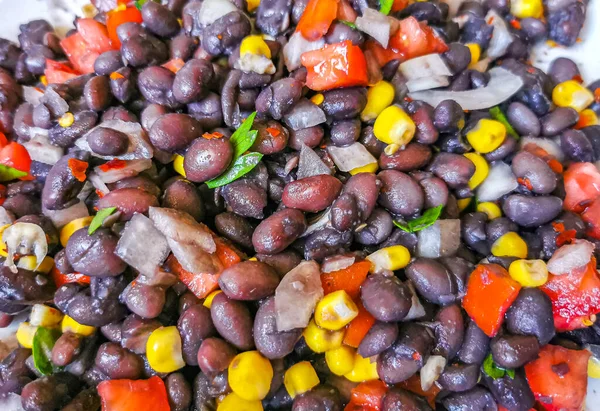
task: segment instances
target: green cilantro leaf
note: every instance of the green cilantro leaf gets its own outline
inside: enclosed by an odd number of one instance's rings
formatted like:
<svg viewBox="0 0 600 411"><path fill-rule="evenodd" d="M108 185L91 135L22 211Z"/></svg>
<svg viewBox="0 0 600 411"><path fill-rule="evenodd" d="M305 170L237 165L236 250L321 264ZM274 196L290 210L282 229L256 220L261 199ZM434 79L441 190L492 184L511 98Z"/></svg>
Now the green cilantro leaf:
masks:
<svg viewBox="0 0 600 411"><path fill-rule="evenodd" d="M32 354L35 368L43 375L50 375L55 370L50 359L51 357L51 351L61 334L59 330L39 326L34 336L32 346Z"/></svg>
<svg viewBox="0 0 600 411"><path fill-rule="evenodd" d="M26 176L27 176L28 173L6 165L2 164L0 164L0 182L4 182L9 181Z"/></svg>
<svg viewBox="0 0 600 411"><path fill-rule="evenodd" d="M487 375L495 380L496 379L504 377L506 374L509 378L514 379L515 377L515 369L507 369L500 367L495 363L493 359L492 354L489 354L485 359L483 363L483 370Z"/></svg>
<svg viewBox="0 0 600 411"><path fill-rule="evenodd" d="M520 137L516 131L509 122L506 116L498 105L489 109L490 114L493 119L501 123L505 126L507 133L513 137L518 140Z"/></svg>
<svg viewBox="0 0 600 411"><path fill-rule="evenodd" d="M391 11L394 1L395 0L380 0L380 12L385 15L389 15L389 14Z"/></svg>
<svg viewBox="0 0 600 411"><path fill-rule="evenodd" d="M353 29L357 29L357 26L353 23L349 21L341 20L338 21L343 24L344 24Z"/></svg>
<svg viewBox="0 0 600 411"><path fill-rule="evenodd" d="M144 4L148 2L149 1L160 2L157 0L136 0L135 3L135 7L139 10L141 10Z"/></svg>
<svg viewBox="0 0 600 411"><path fill-rule="evenodd" d="M424 229L434 224L439 218L443 208L443 204L438 206L427 210L419 217L404 224L394 221L394 225L406 232L413 233Z"/></svg>
<svg viewBox="0 0 600 411"><path fill-rule="evenodd" d="M99 210L94 217L88 229L88 234L91 235L99 228L101 227L105 219L109 216L114 213L117 208L115 207L110 207Z"/></svg>
<svg viewBox="0 0 600 411"><path fill-rule="evenodd" d="M252 170L260 161L263 155L260 153L252 152L237 158L224 173L217 177L206 182L207 186L210 188L214 188L226 185L238 179Z"/></svg>
<svg viewBox="0 0 600 411"><path fill-rule="evenodd" d="M237 159L253 145L258 133L256 130L251 130L253 123L257 113L254 112L246 118L238 129L231 135L230 142L234 149L233 160Z"/></svg>

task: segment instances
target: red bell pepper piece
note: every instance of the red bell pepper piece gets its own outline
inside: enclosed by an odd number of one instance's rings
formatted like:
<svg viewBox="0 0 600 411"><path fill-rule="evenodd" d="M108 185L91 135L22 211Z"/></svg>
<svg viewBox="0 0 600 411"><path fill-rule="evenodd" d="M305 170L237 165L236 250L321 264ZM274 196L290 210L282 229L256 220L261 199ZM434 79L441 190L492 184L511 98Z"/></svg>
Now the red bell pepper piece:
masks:
<svg viewBox="0 0 600 411"><path fill-rule="evenodd" d="M475 322L489 337L494 337L500 328L504 318L505 313L516 298L521 288L520 284L511 278L507 271L499 265L495 264L480 264L474 270L468 280L466 295L463 299L462 305L468 314Z"/></svg>
<svg viewBox="0 0 600 411"><path fill-rule="evenodd" d="M587 389L587 371L588 361L591 354L586 350L573 350L553 345L547 345L541 348L537 359L525 365L526 377L529 385L540 405L549 411L580 411L584 403Z"/></svg>
<svg viewBox="0 0 600 411"><path fill-rule="evenodd" d="M344 338L343 343L351 347L357 348L363 339L376 321L374 317L365 309L361 303L358 303L357 306L359 310L358 315L348 324Z"/></svg>
<svg viewBox="0 0 600 411"><path fill-rule="evenodd" d="M26 148L22 145L16 142L10 142L1 149L0 150L0 164L12 167L23 172L30 173L30 170L32 161ZM30 180L33 178L29 175L21 178L23 180Z"/></svg>
<svg viewBox="0 0 600 411"><path fill-rule="evenodd" d="M9 144L9 142L5 134L1 132L0 133L0 149L4 147Z"/></svg>
<svg viewBox="0 0 600 411"><path fill-rule="evenodd" d="M370 381L362 382L351 390L351 399L349 403L345 408L344 411L381 411L382 401L388 389L386 384L380 380L372 380Z"/></svg>
<svg viewBox="0 0 600 411"><path fill-rule="evenodd" d="M96 389L101 398L102 406L102 411L169 411L170 407L164 382L160 377L154 376L147 380L109 380L101 382Z"/></svg>
<svg viewBox="0 0 600 411"><path fill-rule="evenodd" d="M329 45L319 50L310 51L301 55L301 64L307 68L307 79L306 84L310 89L318 91L327 90L335 88L358 86L364 86L368 85L367 65L365 57L360 47L352 45L351 41L347 40L346 41Z"/></svg>
<svg viewBox="0 0 600 411"><path fill-rule="evenodd" d="M600 197L600 173L593 163L572 163L564 173L564 183L566 195L563 204L565 209L579 213L592 203L596 198Z"/></svg>
<svg viewBox="0 0 600 411"><path fill-rule="evenodd" d="M298 23L296 30L300 32L304 38L310 41L318 40L326 34L337 13L339 0L309 0L309 1Z"/></svg>
<svg viewBox="0 0 600 411"><path fill-rule="evenodd" d="M90 284L91 280L89 276L79 273L74 273L64 274L54 267L51 272L51 276L57 288L59 288L63 285L69 283Z"/></svg>
<svg viewBox="0 0 600 411"><path fill-rule="evenodd" d="M83 74L94 73L94 63L100 53L91 49L88 44L80 33L74 33L59 42L62 48L76 72Z"/></svg>
<svg viewBox="0 0 600 411"><path fill-rule="evenodd" d="M321 277L324 293L328 294L335 291L342 290L346 291L352 299L357 299L360 294L360 287L366 278L370 268L370 263L367 261L364 261L355 263L348 267L337 271L322 274Z"/></svg>
<svg viewBox="0 0 600 411"><path fill-rule="evenodd" d="M140 11L135 7L120 8L120 7L112 11L108 12L106 24L108 35L112 42L112 46L117 49L121 47L121 43L116 30L122 24L129 22L140 23L140 25L143 21Z"/></svg>
<svg viewBox="0 0 600 411"><path fill-rule="evenodd" d="M581 215L582 219L586 222L588 226L587 235L600 240L600 197L598 197L592 203Z"/></svg>
<svg viewBox="0 0 600 411"><path fill-rule="evenodd" d="M48 84L57 83L55 84L63 83L69 79L77 77L79 74L74 70L70 67L65 64L50 59L46 59L46 66L44 72L45 77Z"/></svg>
<svg viewBox="0 0 600 411"><path fill-rule="evenodd" d="M600 313L600 276L596 268L596 261L593 257L590 262L584 267L568 274L560 275L549 274L549 279L541 288L551 299L553 308L555 328L560 332L586 327L590 325L590 316Z"/></svg>
<svg viewBox="0 0 600 411"><path fill-rule="evenodd" d="M398 387L406 390L425 398L431 407L435 410L435 404L437 396L441 391L441 389L437 383L435 383L426 391L422 390L420 376L416 374L410 378L395 385Z"/></svg>
<svg viewBox="0 0 600 411"><path fill-rule="evenodd" d="M95 52L102 53L109 51L113 49L110 38L109 38L106 26L99 22L91 18L82 18L77 20L76 24L77 30L87 44L89 49Z"/></svg>

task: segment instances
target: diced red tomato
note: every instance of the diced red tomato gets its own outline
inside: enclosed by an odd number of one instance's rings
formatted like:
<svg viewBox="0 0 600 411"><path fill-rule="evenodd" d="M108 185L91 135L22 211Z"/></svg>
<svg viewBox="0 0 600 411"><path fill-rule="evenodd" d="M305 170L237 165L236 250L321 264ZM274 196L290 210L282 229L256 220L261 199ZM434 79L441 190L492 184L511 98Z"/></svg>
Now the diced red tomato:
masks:
<svg viewBox="0 0 600 411"><path fill-rule="evenodd" d="M90 284L90 277L86 275L79 273L74 273L64 274L54 267L51 272L51 276L57 288L61 287L63 285L69 283Z"/></svg>
<svg viewBox="0 0 600 411"><path fill-rule="evenodd" d="M343 343L351 347L357 348L368 332L374 324L376 320L363 306L360 302L357 305L359 310L358 315L348 324L344 338Z"/></svg>
<svg viewBox="0 0 600 411"><path fill-rule="evenodd" d="M57 83L55 84L63 83L70 79L78 76L78 73L70 67L65 64L50 59L46 59L46 65L44 73L48 84Z"/></svg>
<svg viewBox="0 0 600 411"><path fill-rule="evenodd" d="M368 83L367 66L365 57L360 47L352 45L351 41L346 41L325 46L324 48L304 53L301 57L302 65L307 68L307 79L306 84L310 89L318 91L327 90L335 88L357 86L366 86Z"/></svg>
<svg viewBox="0 0 600 411"><path fill-rule="evenodd" d="M118 9L108 12L106 24L108 35L114 48L120 48L121 44L116 31L118 27L122 24L129 22L141 23L143 22L141 12L135 7L128 7L124 9Z"/></svg>
<svg viewBox="0 0 600 411"><path fill-rule="evenodd" d="M298 23L296 30L300 32L304 38L310 41L314 41L319 39L325 35L329 29L331 23L335 20L338 9L338 4L339 0L309 0L309 1Z"/></svg>
<svg viewBox="0 0 600 411"><path fill-rule="evenodd" d="M337 17L338 20L350 22L354 23L357 17L357 13L351 5L348 0L340 0L338 4Z"/></svg>
<svg viewBox="0 0 600 411"><path fill-rule="evenodd" d="M0 164L12 167L18 170L29 173L30 171L32 161L28 152L26 148L22 145L16 142L11 142L6 145L0 150ZM32 177L28 176L21 179L29 179Z"/></svg>
<svg viewBox="0 0 600 411"><path fill-rule="evenodd" d="M351 390L351 399L349 403L345 408L344 411L377 411L381 410L383 397L386 393L388 389L385 383L380 380L372 380L370 381L362 382Z"/></svg>
<svg viewBox="0 0 600 411"><path fill-rule="evenodd" d="M360 287L366 278L370 268L370 263L367 261L364 261L355 263L348 267L337 271L321 274L321 280L325 294L340 290L344 290L354 299L358 298L360 293Z"/></svg>
<svg viewBox="0 0 600 411"><path fill-rule="evenodd" d="M435 409L436 396L440 393L441 389L435 382L427 391L423 390L421 386L420 375L415 375L410 378L396 385L397 387L402 388L425 398L431 407Z"/></svg>
<svg viewBox="0 0 600 411"><path fill-rule="evenodd" d="M560 332L571 330L588 326L592 315L600 313L600 276L596 268L596 261L594 257L584 268L563 275L554 275L550 274L547 282L541 288L551 299L553 308L555 328Z"/></svg>
<svg viewBox="0 0 600 411"><path fill-rule="evenodd" d="M100 53L104 53L113 49L110 38L109 38L106 26L99 22L91 18L82 18L77 20L76 25L78 33L81 35L87 44L90 50Z"/></svg>
<svg viewBox="0 0 600 411"><path fill-rule="evenodd" d="M565 209L579 213L592 203L596 198L600 197L600 173L593 163L572 163L564 173L564 184L566 194L563 205Z"/></svg>
<svg viewBox="0 0 600 411"><path fill-rule="evenodd" d="M463 300L462 304L465 310L475 322L489 337L494 337L500 328L504 318L505 313L516 298L521 288L520 284L511 278L507 271L499 265L495 264L480 264L475 269L470 276L468 281L466 294Z"/></svg>
<svg viewBox="0 0 600 411"><path fill-rule="evenodd" d="M391 10L393 12L401 11L402 10L408 6L408 0L393 0L393 4Z"/></svg>
<svg viewBox="0 0 600 411"><path fill-rule="evenodd" d="M580 411L584 403L587 389L587 372L588 360L591 354L586 350L571 350L561 346L547 345L541 348L537 359L525 365L526 378L537 401L548 411Z"/></svg>
<svg viewBox="0 0 600 411"><path fill-rule="evenodd" d="M109 380L101 382L97 388L98 394L100 395L102 404L102 411L169 411L170 407L164 382L160 377L154 376L147 380Z"/></svg>
<svg viewBox="0 0 600 411"><path fill-rule="evenodd" d="M5 134L1 132L0 133L0 149L4 147L9 144L9 142Z"/></svg>
<svg viewBox="0 0 600 411"><path fill-rule="evenodd" d="M583 219L588 225L587 235L600 240L600 197L595 199L592 203L581 215Z"/></svg>
<svg viewBox="0 0 600 411"><path fill-rule="evenodd" d="M80 33L75 33L61 40L60 44L74 69L79 73L83 74L94 73L94 63L96 59L100 54L99 52L93 51Z"/></svg>
<svg viewBox="0 0 600 411"><path fill-rule="evenodd" d="M72 174L78 181L83 182L87 179L86 173L89 165L87 162L74 158L68 159L68 167Z"/></svg>

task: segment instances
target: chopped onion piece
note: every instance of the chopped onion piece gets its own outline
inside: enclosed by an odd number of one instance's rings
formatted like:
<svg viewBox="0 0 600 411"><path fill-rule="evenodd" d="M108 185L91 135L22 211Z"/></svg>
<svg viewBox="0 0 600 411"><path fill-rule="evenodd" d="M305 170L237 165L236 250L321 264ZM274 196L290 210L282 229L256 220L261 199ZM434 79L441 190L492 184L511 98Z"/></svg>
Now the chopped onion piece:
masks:
<svg viewBox="0 0 600 411"><path fill-rule="evenodd" d="M183 268L185 270L194 273L217 274L222 268L221 264L216 254L211 254L192 244L187 244L176 241L170 238L166 239L174 255Z"/></svg>
<svg viewBox="0 0 600 411"><path fill-rule="evenodd" d="M89 212L87 207L83 201L80 201L75 204L67 208L60 210L49 210L44 208L42 211L43 215L49 218L57 229L61 228L71 221L76 219L85 217L89 216Z"/></svg>
<svg viewBox="0 0 600 411"><path fill-rule="evenodd" d="M532 137L524 136L519 140L519 144L520 148L525 149L529 144L537 146L541 148L561 162L564 158L564 154L559 144L553 140L549 138L536 137Z"/></svg>
<svg viewBox="0 0 600 411"><path fill-rule="evenodd" d="M236 6L231 2L227 0L205 0L200 8L198 12L197 19L198 23L202 26L205 27L211 24L220 18L231 12L238 10Z"/></svg>
<svg viewBox="0 0 600 411"><path fill-rule="evenodd" d="M40 89L36 87L26 86L22 86L23 90L23 97L26 102L31 104L35 106L39 104L44 94L44 92L40 90Z"/></svg>
<svg viewBox="0 0 600 411"><path fill-rule="evenodd" d="M133 177L148 169L152 168L153 163L151 159L144 159L140 160L133 160L127 161L124 167L111 168L104 172L101 168L102 166L95 167L94 170L105 184L110 184L129 177Z"/></svg>
<svg viewBox="0 0 600 411"><path fill-rule="evenodd" d="M313 261L303 261L283 277L275 292L276 327L279 332L286 331L298 328L305 328L308 324L318 301L322 298L324 294L321 281L319 265Z"/></svg>
<svg viewBox="0 0 600 411"><path fill-rule="evenodd" d="M477 197L480 202L494 201L509 193L518 187L518 182L512 171L511 167L507 164L501 161L499 161L491 164L488 176L486 178L477 189Z"/></svg>
<svg viewBox="0 0 600 411"><path fill-rule="evenodd" d="M437 258L451 256L455 254L460 246L461 230L461 224L460 219L446 219L437 221L432 225L418 232L417 254L421 257L432 258Z"/></svg>
<svg viewBox="0 0 600 411"><path fill-rule="evenodd" d="M0 398L0 409L4 411L24 411L24 408L22 406L22 401L21 396L11 392Z"/></svg>
<svg viewBox="0 0 600 411"><path fill-rule="evenodd" d="M327 145L327 150L335 164L340 171L347 172L351 170L371 164L377 163L377 159L359 142L356 142L348 146L342 147L338 147L331 145Z"/></svg>
<svg viewBox="0 0 600 411"><path fill-rule="evenodd" d="M196 246L208 253L214 253L216 250L216 244L211 234L205 226L199 223L187 213L176 209L156 207L149 207L149 216L157 229L168 238L178 243Z"/></svg>
<svg viewBox="0 0 600 411"><path fill-rule="evenodd" d="M377 41L385 48L387 48L390 36L390 32L391 26L388 17L380 12L370 8L367 8L363 11L362 16L357 17L355 23L357 28L372 37Z"/></svg>
<svg viewBox="0 0 600 411"><path fill-rule="evenodd" d="M295 32L289 39L283 50L284 61L287 68L290 72L301 67L301 55L306 52L320 49L325 46L325 41L323 37L315 41L310 41L305 39L300 32Z"/></svg>
<svg viewBox="0 0 600 411"><path fill-rule="evenodd" d="M421 100L435 107L441 102L445 100L454 100L465 110L474 110L487 109L500 104L510 98L521 89L524 83L521 77L501 67L495 67L489 71L490 79L486 87L464 91L431 90L409 93L409 97L415 100Z"/></svg>
<svg viewBox="0 0 600 411"><path fill-rule="evenodd" d="M486 51L487 56L493 59L503 56L513 40L513 37L509 30L503 17L498 14L494 9L490 9L485 18L485 20L489 25L493 26L493 30L491 39Z"/></svg>
<svg viewBox="0 0 600 411"><path fill-rule="evenodd" d="M4 207L0 206L0 227L5 226L3 225L11 224L15 221L15 217L12 212L8 211Z"/></svg>
<svg viewBox="0 0 600 411"><path fill-rule="evenodd" d="M420 371L420 376L421 388L423 391L427 391L431 388L433 384L439 377L443 371L446 365L447 361L443 356L437 355L433 355L428 358L425 364Z"/></svg>
<svg viewBox="0 0 600 411"><path fill-rule="evenodd" d="M407 80L411 80L433 76L452 76L453 74L440 54L434 53L411 59L404 62L399 65L399 69Z"/></svg>
<svg viewBox="0 0 600 411"><path fill-rule="evenodd" d="M327 227L331 227L331 213L329 208L311 219L307 228L304 232L300 237L305 237L315 232Z"/></svg>
<svg viewBox="0 0 600 411"><path fill-rule="evenodd" d="M104 195L109 194L110 190L101 178L93 171L88 174L88 179L96 190L98 192Z"/></svg>
<svg viewBox="0 0 600 411"><path fill-rule="evenodd" d="M326 273L337 271L348 267L355 263L355 255L336 255L334 256L326 257L323 262L321 266L321 272Z"/></svg>
<svg viewBox="0 0 600 411"><path fill-rule="evenodd" d="M123 121L124 120L107 120L91 130L83 136L76 140L75 145L81 149L90 152L93 156L107 160L119 159L120 160L128 160L151 159L153 156L153 149L146 137L145 131L139 123ZM118 156L102 156L95 153L90 148L87 140L87 136L99 127L113 129L121 132L127 135L129 139L129 146L127 152Z"/></svg>
<svg viewBox="0 0 600 411"><path fill-rule="evenodd" d="M570 274L572 271L583 267L589 263L593 254L595 248L594 244L586 240L577 240L572 244L564 245L555 251L547 264L548 271L553 274L556 275Z"/></svg>
<svg viewBox="0 0 600 411"><path fill-rule="evenodd" d="M137 270L142 274L149 277L153 277L159 266L163 264L169 254L170 250L164 235L159 232L148 218L141 214L136 213L126 225L117 244L115 254L128 264Z"/></svg>
<svg viewBox="0 0 600 411"><path fill-rule="evenodd" d="M412 282L410 280L405 283L408 287L411 293L411 307L407 315L403 319L403 321L407 321L423 317L426 313L425 309L420 300Z"/></svg>
<svg viewBox="0 0 600 411"><path fill-rule="evenodd" d="M48 137L41 134L37 134L28 141L23 144L28 152L32 160L42 163L52 165L56 164L61 159L64 154L64 150L62 148L52 145L49 141ZM31 134L33 128L29 130Z"/></svg>
<svg viewBox="0 0 600 411"><path fill-rule="evenodd" d="M424 90L428 90L436 88L445 87L450 84L449 77L447 76L433 76L429 77L426 77L410 80L405 83L410 93Z"/></svg>
<svg viewBox="0 0 600 411"><path fill-rule="evenodd" d="M324 174L331 175L332 171L321 159L319 155L312 149L303 144L300 153L298 167L296 174L298 179Z"/></svg>
<svg viewBox="0 0 600 411"><path fill-rule="evenodd" d="M311 101L305 98L303 98L296 103L291 110L284 115L284 122L294 130L299 130L315 126L326 122L326 116L322 109Z"/></svg>
<svg viewBox="0 0 600 411"><path fill-rule="evenodd" d="M48 245L46 235L44 231L39 225L30 223L21 222L17 222L4 230L2 237L2 241L6 244L7 252L6 260L4 265L10 268L12 272L17 272L17 268L14 263L14 255L17 254L21 256L28 255L35 255L36 259L36 270L44 259L48 251Z"/></svg>
<svg viewBox="0 0 600 411"><path fill-rule="evenodd" d="M247 72L252 72L260 74L273 74L276 72L276 68L271 59L259 54L246 53L236 60L234 64L234 68Z"/></svg>

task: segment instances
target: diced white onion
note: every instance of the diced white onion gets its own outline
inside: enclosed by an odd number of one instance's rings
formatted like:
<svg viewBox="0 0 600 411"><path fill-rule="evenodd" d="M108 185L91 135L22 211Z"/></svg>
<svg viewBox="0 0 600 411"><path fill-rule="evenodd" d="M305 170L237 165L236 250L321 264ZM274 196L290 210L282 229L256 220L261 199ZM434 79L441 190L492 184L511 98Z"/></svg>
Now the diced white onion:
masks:
<svg viewBox="0 0 600 411"><path fill-rule="evenodd" d="M295 32L289 39L283 50L284 61L287 68L290 72L301 67L301 55L306 52L320 49L325 46L325 41L323 37L315 41L310 41L305 39L300 32Z"/></svg>
<svg viewBox="0 0 600 411"><path fill-rule="evenodd" d="M208 253L214 253L216 250L216 244L211 234L205 226L199 223L187 213L176 209L156 207L149 207L149 216L154 225L162 234L178 243L192 245L200 248Z"/></svg>
<svg viewBox="0 0 600 411"><path fill-rule="evenodd" d="M460 240L461 226L460 219L437 220L434 224L418 232L417 254L421 257L432 258L437 258L451 256L456 253L460 244Z"/></svg>
<svg viewBox="0 0 600 411"><path fill-rule="evenodd" d="M329 208L312 219L309 223L308 227L300 237L305 237L315 232L327 227L331 227L331 212Z"/></svg>
<svg viewBox="0 0 600 411"><path fill-rule="evenodd" d="M145 132L139 123L132 122L128 122L121 120L107 120L95 127L83 136L76 140L75 145L81 149L90 152L93 156L107 160L119 159L120 160L128 160L151 159L153 156L153 147L147 139ZM129 146L127 152L118 156L102 156L93 152L90 147L87 140L87 136L99 127L113 129L121 132L127 135L129 139Z"/></svg>
<svg viewBox="0 0 600 411"><path fill-rule="evenodd" d="M448 86L450 83L448 76L433 76L429 77L426 77L410 80L405 83L409 91L410 92L414 92L433 89Z"/></svg>
<svg viewBox="0 0 600 411"><path fill-rule="evenodd" d="M547 264L548 271L553 274L558 275L570 274L572 271L583 267L589 263L593 254L595 248L594 244L586 240L577 240L572 244L564 245L555 251L553 255L550 259Z"/></svg>
<svg viewBox="0 0 600 411"><path fill-rule="evenodd" d="M40 134L37 134L28 141L23 144L28 152L32 160L42 163L52 165L56 164L61 159L64 154L64 150L62 148L52 145L49 141L48 137Z"/></svg>
<svg viewBox="0 0 600 411"><path fill-rule="evenodd" d="M41 264L48 252L48 246L46 234L42 228L37 224L21 222L18 222L5 229L2 235L2 241L6 244L7 256L4 265L10 268L14 272L18 272L14 262L14 256L17 254L21 256L28 255L34 255L36 258L36 269Z"/></svg>
<svg viewBox="0 0 600 411"><path fill-rule="evenodd" d="M336 255L334 256L326 257L323 262L321 266L321 272L326 273L337 271L351 266L355 261L355 255Z"/></svg>
<svg viewBox="0 0 600 411"><path fill-rule="evenodd" d="M85 217L89 216L89 212L87 207L83 201L80 201L75 204L69 207L62 210L49 210L44 208L42 211L43 215L49 218L57 229L61 228L68 223L76 219Z"/></svg>
<svg viewBox="0 0 600 411"><path fill-rule="evenodd" d="M490 9L485 18L485 21L489 23L493 28L492 37L486 51L487 56L493 59L503 56L513 40L513 37L508 28L505 19L497 13L494 9Z"/></svg>
<svg viewBox="0 0 600 411"><path fill-rule="evenodd" d="M35 106L39 104L41 99L42 98L44 94L39 88L35 87L27 86L23 86L23 97L26 102L31 104Z"/></svg>
<svg viewBox="0 0 600 411"><path fill-rule="evenodd" d="M126 178L136 176L146 170L151 168L153 164L151 159L144 159L140 160L133 160L127 161L125 166L121 168L112 168L104 172L100 167L102 166L95 167L94 170L102 180L104 183L108 184L113 183Z"/></svg>
<svg viewBox="0 0 600 411"><path fill-rule="evenodd" d="M499 161L491 164L488 176L486 178L477 189L477 197L480 202L494 201L509 193L518 187L518 182L512 171L511 167L507 164L501 161Z"/></svg>
<svg viewBox="0 0 600 411"><path fill-rule="evenodd" d="M337 147L333 145L328 145L327 150L335 164L340 171L347 172L351 170L371 164L377 163L377 159L359 142L356 142L348 146L342 147Z"/></svg>
<svg viewBox="0 0 600 411"><path fill-rule="evenodd" d="M220 18L231 12L238 10L236 6L231 2L227 0L204 0L200 9L198 13L198 23L203 27L207 26L211 24Z"/></svg>
<svg viewBox="0 0 600 411"><path fill-rule="evenodd" d="M315 126L326 122L326 116L322 109L311 101L305 98L303 98L296 103L291 110L284 115L284 122L294 130L299 130Z"/></svg>
<svg viewBox="0 0 600 411"><path fill-rule="evenodd" d="M434 53L410 59L400 64L399 69L406 79L409 80L433 76L452 76L453 74L443 59L440 54Z"/></svg>
<svg viewBox="0 0 600 411"><path fill-rule="evenodd" d="M428 358L427 361L420 371L420 377L421 387L423 391L427 391L431 388L433 384L439 377L442 373L446 365L446 360L443 356L437 355L433 355Z"/></svg>
<svg viewBox="0 0 600 411"><path fill-rule="evenodd" d="M372 37L377 41L385 48L387 48L390 36L390 30L391 28L390 21L387 16L371 8L363 10L362 16L357 17L355 23L357 28Z"/></svg>

